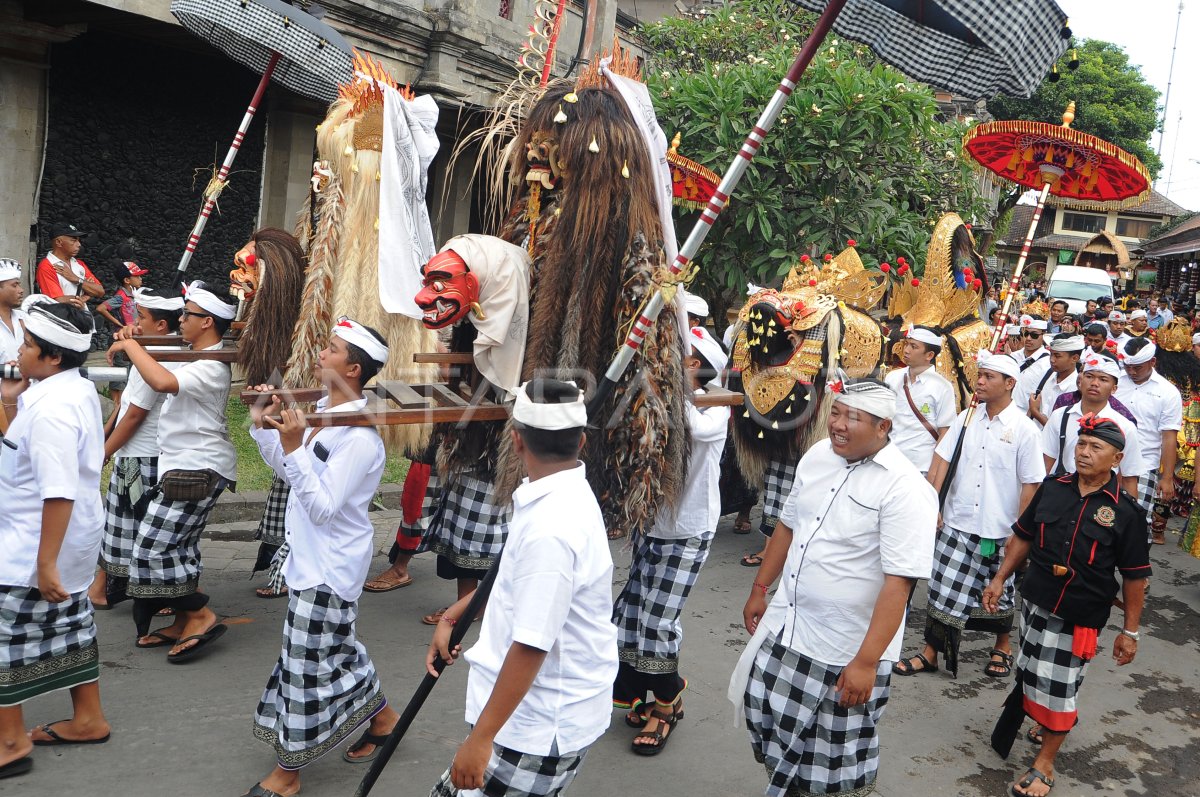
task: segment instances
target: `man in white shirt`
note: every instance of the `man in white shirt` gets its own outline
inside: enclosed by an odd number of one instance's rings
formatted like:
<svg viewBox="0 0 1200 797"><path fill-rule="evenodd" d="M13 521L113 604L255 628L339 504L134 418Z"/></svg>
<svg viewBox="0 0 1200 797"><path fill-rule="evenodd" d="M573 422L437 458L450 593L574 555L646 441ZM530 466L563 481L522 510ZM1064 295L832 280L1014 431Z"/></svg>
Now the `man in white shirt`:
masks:
<svg viewBox="0 0 1200 797"><path fill-rule="evenodd" d="M1050 367L1049 352L1043 344L1048 322L1036 316L1022 315L1020 319L1022 334L1024 359L1018 360L1019 370L1018 383L1013 392L1012 400L1021 412L1028 413L1028 398Z"/></svg>
<svg viewBox="0 0 1200 797"><path fill-rule="evenodd" d="M1005 351L1015 362L1020 363L1025 360L1024 342L1021 328L1019 324L1010 324L1005 326Z"/></svg>
<svg viewBox="0 0 1200 797"><path fill-rule="evenodd" d="M888 373L883 381L897 394L897 404L890 439L923 474L927 472L932 459L934 447L954 419L957 407L953 385L936 371L933 366L941 350L941 337L927 327L913 326L906 333L903 349L905 367Z"/></svg>
<svg viewBox="0 0 1200 797"><path fill-rule="evenodd" d="M728 407L697 408L694 403L687 403L687 419L691 440L691 452L684 487L677 504L661 509L653 528L636 536L627 583L614 604L613 619L618 629L619 670L614 685L613 704L627 712L625 724L642 729L631 741L634 753L656 756L668 743L673 715L683 716L682 695L686 682L679 672L682 626L680 620L682 609L705 563L721 512L720 462L729 427L730 411ZM720 343L700 326L690 329L691 354L684 360L690 387L696 395L704 395L705 386L719 386L720 374L727 357Z"/></svg>
<svg viewBox="0 0 1200 797"><path fill-rule="evenodd" d="M1108 337L1108 329L1106 325L1102 323L1093 323L1084 328L1084 334L1086 347L1096 354L1104 354L1106 351L1106 344Z"/></svg>
<svg viewBox="0 0 1200 797"><path fill-rule="evenodd" d="M1117 351L1123 351L1125 345L1131 338L1126 330L1127 318L1125 314L1118 310L1113 310L1108 314L1107 321L1107 334L1108 340L1113 341L1116 345Z"/></svg>
<svg viewBox="0 0 1200 797"><path fill-rule="evenodd" d="M739 715L744 713L753 752L771 774L766 794L866 794L875 782L879 765L878 723L889 694L891 663L899 657L907 599L915 581L929 574L937 509L935 492L889 437L897 399L892 389L873 379L833 383L834 399L829 422L829 438L815 443L798 463L796 477L742 614L747 628L753 635L733 674L727 694ZM767 594L777 578L782 578L768 607Z"/></svg>
<svg viewBox="0 0 1200 797"><path fill-rule="evenodd" d="M25 314L20 308L24 293L20 283L21 271L21 264L14 259L0 258L0 365L16 362L18 349L23 342L24 330L20 323Z"/></svg>
<svg viewBox="0 0 1200 797"><path fill-rule="evenodd" d="M572 384L537 378L518 387L513 410L512 444L529 474L514 493L511 527L476 644L465 654L469 665L465 720L473 727L430 797L458 797L461 791L477 789L486 794L559 795L571 784L590 745L607 730L612 710L612 686L618 667L615 627L610 620L613 566L602 516L579 459L587 418L582 392ZM467 595L443 613L427 655L427 671L438 676L437 660L452 664L461 648L450 648L451 628L464 617L472 595Z"/></svg>
<svg viewBox="0 0 1200 797"><path fill-rule="evenodd" d="M1175 494L1174 474L1178 450L1177 434L1182 427L1182 399L1179 390L1155 370L1157 348L1147 337L1130 341L1124 349L1124 374L1119 378L1118 389L1122 401L1133 413L1137 421L1138 446L1142 460L1140 468L1145 471L1138 479L1137 500L1147 512L1147 519L1151 524L1151 543L1165 544L1166 509ZM1122 463L1122 472L1129 464L1127 454ZM1154 512L1156 502L1162 504L1164 508Z"/></svg>
<svg viewBox="0 0 1200 797"><path fill-rule="evenodd" d="M255 712L253 735L275 749L276 767L247 793L292 795L300 791L300 770L320 757L363 722L371 721L366 732L342 757L352 763L370 760L400 717L384 698L376 671L364 645L356 638L357 605L373 554L373 527L367 512L382 476L387 456L377 428L345 426L309 428L302 410L285 410L278 394L252 408L252 435L269 467L290 486L286 510L286 538L290 550L283 567L289 589L282 650ZM317 402L317 413L361 412L367 405L362 389L386 363L389 350L377 331L344 317L335 324L326 347L318 355L317 375L327 394ZM274 389L269 385L259 385L260 392ZM311 662L319 658L321 667L313 669Z"/></svg>
<svg viewBox="0 0 1200 797"><path fill-rule="evenodd" d="M86 303L88 298L102 298L104 294L103 286L82 260L77 257L82 247L81 239L89 234L68 223L57 223L50 226L49 234L51 249L39 263L36 270L37 291L59 303L70 303L84 310L89 309Z"/></svg>
<svg viewBox="0 0 1200 797"><path fill-rule="evenodd" d="M24 340L17 357L24 380L4 386L0 410L11 424L0 448L0 483L4 483L0 528L0 778L21 775L32 769L32 746L108 741L109 727L101 707L98 683L100 668L93 608L86 597L99 549L103 517L99 488L102 453L100 408L94 386L78 373L91 344L91 319L84 311L66 304L34 308L24 322ZM30 733L25 729L22 706L26 700L61 689L70 689L74 717L44 725Z"/></svg>
<svg viewBox="0 0 1200 797"><path fill-rule="evenodd" d="M136 533L153 488L158 484L158 419L166 396L150 388L135 368L131 370L126 389L122 391L118 408L113 412L105 441L105 462L112 461L106 501L105 526L99 570L88 594L96 609L107 609L127 599L126 589ZM136 333L146 335L177 335L184 298L176 292L163 289L159 291L140 291L138 297ZM178 364L164 364L170 371Z"/></svg>
<svg viewBox="0 0 1200 797"><path fill-rule="evenodd" d="M1076 390L1079 363L1085 344L1083 335L1060 333L1050 343L1049 367L1036 385L1033 386L1028 397L1028 414L1040 427L1044 426L1058 399L1062 395Z"/></svg>
<svg viewBox="0 0 1200 797"><path fill-rule="evenodd" d="M1015 588L1011 578L1006 584L1000 612L987 613L980 603L983 592L1003 562L1003 547L1013 524L1045 476L1037 427L1011 400L1019 372L1017 364L1007 355L980 356L976 387L977 409L962 412L938 445L928 476L931 484L941 491L947 478L941 526L936 535L934 563L930 579L924 650L898 663L893 672L907 676L938 670L938 654L945 654L946 669L957 676L959 646L963 630L990 630L997 635L984 674L998 679L1010 675L1013 662L1010 635L1015 609ZM949 474L949 463L959 456L954 473Z"/></svg>
<svg viewBox="0 0 1200 797"><path fill-rule="evenodd" d="M126 594L133 599L139 647L148 648L171 645L167 660L177 664L193 659L227 630L207 606L208 596L197 589L202 569L200 538L209 515L220 494L235 483L237 455L229 439L225 415L231 381L229 364L209 359L195 360L169 371L135 341L120 333L108 352L109 362L123 351L151 389L168 395L159 416L159 479L136 533ZM236 314L236 307L224 301L198 280L186 286L179 333L195 352L222 349L221 339ZM164 606L176 609L174 624L151 633L149 627L152 616Z"/></svg>
<svg viewBox="0 0 1200 797"><path fill-rule="evenodd" d="M1102 354L1088 353L1083 359L1082 372L1078 379L1080 400L1073 405L1056 409L1050 416L1041 433L1046 472L1059 475L1075 471L1074 452L1079 419L1089 414L1112 420L1120 426L1126 438L1123 458L1120 465L1121 488L1136 497L1138 478L1147 472L1141 454L1137 426L1111 407L1109 399L1117 390L1121 370L1115 359Z"/></svg>

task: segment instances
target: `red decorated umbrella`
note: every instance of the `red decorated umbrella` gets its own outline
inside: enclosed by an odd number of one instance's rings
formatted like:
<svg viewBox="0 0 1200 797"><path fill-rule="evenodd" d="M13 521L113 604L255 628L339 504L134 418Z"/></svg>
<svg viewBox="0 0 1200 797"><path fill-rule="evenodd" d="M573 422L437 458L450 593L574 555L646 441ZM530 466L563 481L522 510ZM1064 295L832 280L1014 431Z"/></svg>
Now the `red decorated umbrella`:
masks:
<svg viewBox="0 0 1200 797"><path fill-rule="evenodd" d="M1110 143L1070 128L1075 116L1075 105L1072 101L1064 114L1062 125L1023 121L997 121L978 125L964 136L964 149L979 163L1002 178L1026 187L1039 189L1038 202L1018 259L990 347L993 352L999 351L1011 304L1018 287L1047 197L1051 194L1083 202L1086 209L1107 210L1139 204L1150 195L1150 179L1147 170L1137 157Z"/></svg>

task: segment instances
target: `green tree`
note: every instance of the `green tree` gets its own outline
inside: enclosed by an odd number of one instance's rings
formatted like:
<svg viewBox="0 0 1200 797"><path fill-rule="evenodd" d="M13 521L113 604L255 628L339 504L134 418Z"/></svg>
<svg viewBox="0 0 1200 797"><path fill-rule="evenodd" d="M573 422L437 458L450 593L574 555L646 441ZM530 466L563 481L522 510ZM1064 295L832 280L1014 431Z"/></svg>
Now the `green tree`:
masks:
<svg viewBox="0 0 1200 797"><path fill-rule="evenodd" d="M986 209L977 194L973 170L961 151L962 125L939 122L937 106L929 89L877 61L865 47L831 37L808 69L702 249L699 291L718 305L741 298L746 282L767 283L785 272L802 254L837 252L853 238L867 267L904 256L910 261L922 262L932 226L941 214L953 210L967 218L982 216ZM745 0L699 18L669 18L641 29L651 54L645 75L662 125L669 135L682 132L682 152L720 174L725 170L811 29L815 18L784 0ZM679 225L687 230L693 215Z"/></svg>
<svg viewBox="0 0 1200 797"><path fill-rule="evenodd" d="M1069 51L1057 65L1059 81L1045 80L1030 98L997 97L988 101L988 110L997 120L1022 120L1058 123L1069 102L1076 102L1076 115L1072 127L1110 142L1138 157L1154 179L1162 167L1161 161L1149 144L1151 136L1158 129L1159 91L1147 82L1138 66L1130 63L1126 52L1119 45L1099 40L1086 40L1073 51ZM997 216L1007 216L1025 189L1012 188L1001 195ZM1074 54L1080 63L1074 71L1067 65Z"/></svg>

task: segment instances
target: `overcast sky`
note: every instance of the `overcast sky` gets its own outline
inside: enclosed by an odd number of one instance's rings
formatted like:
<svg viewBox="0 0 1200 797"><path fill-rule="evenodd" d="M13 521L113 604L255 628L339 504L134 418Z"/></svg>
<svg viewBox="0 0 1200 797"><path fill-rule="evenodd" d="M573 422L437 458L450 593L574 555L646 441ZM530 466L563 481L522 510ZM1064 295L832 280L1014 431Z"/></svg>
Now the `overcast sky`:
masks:
<svg viewBox="0 0 1200 797"><path fill-rule="evenodd" d="M1176 20L1180 18L1179 35L1161 153L1164 165L1155 188L1188 210L1200 210L1200 46L1200 0L1185 0L1181 18L1178 0L1056 0L1070 18L1070 25L1076 37L1102 39L1122 46L1129 55L1131 63L1139 65L1145 78L1165 94L1167 88ZM1157 150L1159 143L1157 134L1151 143ZM1082 116L1077 125L1085 129Z"/></svg>

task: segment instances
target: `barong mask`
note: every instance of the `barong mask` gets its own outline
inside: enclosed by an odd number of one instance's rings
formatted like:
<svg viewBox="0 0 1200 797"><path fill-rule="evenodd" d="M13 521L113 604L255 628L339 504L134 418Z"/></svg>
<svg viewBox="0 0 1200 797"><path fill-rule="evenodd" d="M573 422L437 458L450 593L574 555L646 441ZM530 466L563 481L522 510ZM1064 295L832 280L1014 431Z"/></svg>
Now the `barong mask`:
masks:
<svg viewBox="0 0 1200 797"><path fill-rule="evenodd" d="M484 313L478 302L480 289L477 277L471 273L463 259L455 252L451 250L436 254L422 269L424 287L416 294L415 301L423 313L422 322L426 328L435 330L451 326L464 318L470 310L474 310L479 318L484 318Z"/></svg>

